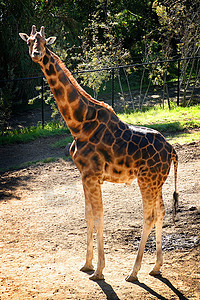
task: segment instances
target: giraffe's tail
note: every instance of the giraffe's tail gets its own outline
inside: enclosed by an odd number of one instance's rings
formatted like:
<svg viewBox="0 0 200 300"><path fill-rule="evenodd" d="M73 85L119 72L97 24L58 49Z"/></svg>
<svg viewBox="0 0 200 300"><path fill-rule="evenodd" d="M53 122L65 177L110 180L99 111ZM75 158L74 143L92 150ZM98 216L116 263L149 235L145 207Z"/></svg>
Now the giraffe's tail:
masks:
<svg viewBox="0 0 200 300"><path fill-rule="evenodd" d="M178 156L174 148L173 147L172 154L172 159L174 163L174 178L175 186L175 190L173 194L173 201L174 199L173 208L173 221L175 224L175 217L177 212L178 206L178 201L177 184L177 177L178 161Z"/></svg>

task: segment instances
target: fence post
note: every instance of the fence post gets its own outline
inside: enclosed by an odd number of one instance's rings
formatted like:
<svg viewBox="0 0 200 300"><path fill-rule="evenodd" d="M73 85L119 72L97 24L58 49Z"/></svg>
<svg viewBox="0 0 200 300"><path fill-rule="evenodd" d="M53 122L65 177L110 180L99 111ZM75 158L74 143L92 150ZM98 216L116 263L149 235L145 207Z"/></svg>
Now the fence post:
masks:
<svg viewBox="0 0 200 300"><path fill-rule="evenodd" d="M112 106L114 109L114 68L112 68L112 100L111 98L112 102Z"/></svg>
<svg viewBox="0 0 200 300"><path fill-rule="evenodd" d="M44 128L44 98L43 100L44 96L44 81L42 76L41 85L41 99L42 103L41 108L42 112L41 110L42 114L42 128Z"/></svg>
<svg viewBox="0 0 200 300"><path fill-rule="evenodd" d="M180 92L180 59L178 59L178 76L177 91L177 106L179 106L179 102Z"/></svg>

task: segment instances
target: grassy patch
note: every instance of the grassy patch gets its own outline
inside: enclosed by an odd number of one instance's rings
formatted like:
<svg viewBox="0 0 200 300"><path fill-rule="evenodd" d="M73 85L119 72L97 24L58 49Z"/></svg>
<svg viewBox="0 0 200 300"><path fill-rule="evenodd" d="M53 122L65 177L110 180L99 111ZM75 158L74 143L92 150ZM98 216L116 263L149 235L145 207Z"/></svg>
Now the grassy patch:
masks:
<svg viewBox="0 0 200 300"><path fill-rule="evenodd" d="M189 128L200 128L200 105L195 106L187 107L173 107L171 110L165 109L164 110L157 106L156 106L145 111L130 112L126 114L118 114L121 119L126 123L131 124L153 128L162 132L172 132L183 131Z"/></svg>
<svg viewBox="0 0 200 300"><path fill-rule="evenodd" d="M174 144L176 143L183 144L189 143L200 140L200 131L196 131L198 132L188 133L183 133L175 135L168 135L166 138L169 143Z"/></svg>
<svg viewBox="0 0 200 300"><path fill-rule="evenodd" d="M32 126L28 128L27 127L20 129L14 130L7 133L6 135L0 136L0 145L15 143L26 143L32 140L34 140L40 137L44 137L57 135L61 135L67 133L69 133L69 129L65 126L59 123L53 122L51 122L46 124L43 129L41 123L36 126Z"/></svg>

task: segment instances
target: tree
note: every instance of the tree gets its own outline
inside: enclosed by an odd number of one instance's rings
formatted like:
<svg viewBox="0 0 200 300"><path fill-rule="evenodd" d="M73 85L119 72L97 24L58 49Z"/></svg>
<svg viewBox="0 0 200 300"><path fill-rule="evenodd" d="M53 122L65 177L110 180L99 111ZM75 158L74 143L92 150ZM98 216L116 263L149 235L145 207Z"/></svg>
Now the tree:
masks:
<svg viewBox="0 0 200 300"><path fill-rule="evenodd" d="M175 57L185 58L200 55L200 39L199 41L200 33L199 25L200 23L200 5L199 1L192 1L188 0L178 1L168 0L162 1L162 4L156 0L153 4L153 8L154 8L158 16L161 27L159 28L160 38L162 42L162 48L161 52L163 57L168 59ZM196 76L194 79L193 92L199 76L200 71L199 64L199 60L195 65L195 61L193 59L192 63L188 60L182 60L181 63L181 74L180 89L182 86L184 90L183 105L187 105L186 94L187 89L192 75ZM188 101L189 104L191 102L191 98Z"/></svg>

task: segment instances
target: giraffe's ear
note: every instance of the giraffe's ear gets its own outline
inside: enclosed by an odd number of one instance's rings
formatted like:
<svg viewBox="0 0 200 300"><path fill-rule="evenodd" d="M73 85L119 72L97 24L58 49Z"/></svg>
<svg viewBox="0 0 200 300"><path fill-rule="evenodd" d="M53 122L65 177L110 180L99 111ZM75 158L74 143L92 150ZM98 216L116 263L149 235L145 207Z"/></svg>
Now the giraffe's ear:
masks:
<svg viewBox="0 0 200 300"><path fill-rule="evenodd" d="M46 45L51 45L55 42L56 38L57 37L50 37L46 39Z"/></svg>
<svg viewBox="0 0 200 300"><path fill-rule="evenodd" d="M27 34L23 33L19 33L19 35L23 40L27 42L27 41L29 37Z"/></svg>

